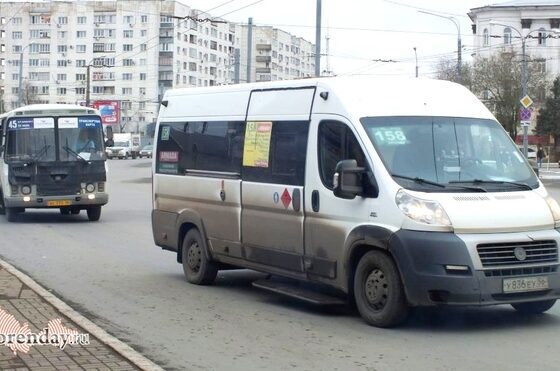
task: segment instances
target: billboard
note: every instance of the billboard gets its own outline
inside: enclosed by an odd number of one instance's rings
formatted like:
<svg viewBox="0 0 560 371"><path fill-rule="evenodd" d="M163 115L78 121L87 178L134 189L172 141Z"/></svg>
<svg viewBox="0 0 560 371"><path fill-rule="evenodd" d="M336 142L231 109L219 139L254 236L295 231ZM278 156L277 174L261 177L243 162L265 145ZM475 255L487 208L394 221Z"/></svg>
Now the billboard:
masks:
<svg viewBox="0 0 560 371"><path fill-rule="evenodd" d="M102 120L103 125L115 125L119 123L120 119L120 101L106 100L102 101L93 101L91 106L100 111L100 115Z"/></svg>

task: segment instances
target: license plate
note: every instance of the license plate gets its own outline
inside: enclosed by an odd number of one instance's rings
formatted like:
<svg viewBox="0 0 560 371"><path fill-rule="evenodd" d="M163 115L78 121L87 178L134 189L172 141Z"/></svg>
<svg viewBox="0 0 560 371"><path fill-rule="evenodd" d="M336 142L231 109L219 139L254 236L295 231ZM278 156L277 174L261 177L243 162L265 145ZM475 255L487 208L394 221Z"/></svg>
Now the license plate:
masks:
<svg viewBox="0 0 560 371"><path fill-rule="evenodd" d="M48 201L47 204L49 206L57 207L64 206L69 206L71 205L71 201L69 200L55 200L51 201Z"/></svg>
<svg viewBox="0 0 560 371"><path fill-rule="evenodd" d="M503 293L510 293L525 292L545 290L549 288L548 281L548 277L526 277L522 278L503 279Z"/></svg>

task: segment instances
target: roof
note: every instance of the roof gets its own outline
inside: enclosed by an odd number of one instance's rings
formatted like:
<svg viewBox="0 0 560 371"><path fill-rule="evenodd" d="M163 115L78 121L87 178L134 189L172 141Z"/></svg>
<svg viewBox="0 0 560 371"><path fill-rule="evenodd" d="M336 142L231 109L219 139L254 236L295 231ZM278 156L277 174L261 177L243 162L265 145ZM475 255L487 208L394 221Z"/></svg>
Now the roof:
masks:
<svg viewBox="0 0 560 371"><path fill-rule="evenodd" d="M9 115L21 113L33 112L33 114L40 114L43 112L47 111L51 112L54 111L60 114L66 111L82 111L92 111L87 113L99 114L98 111L93 108L76 105L66 104L34 104L17 108L7 113Z"/></svg>
<svg viewBox="0 0 560 371"><path fill-rule="evenodd" d="M560 0L512 0L506 2L498 3L489 5L487 6L494 7L515 7L538 6L560 6Z"/></svg>

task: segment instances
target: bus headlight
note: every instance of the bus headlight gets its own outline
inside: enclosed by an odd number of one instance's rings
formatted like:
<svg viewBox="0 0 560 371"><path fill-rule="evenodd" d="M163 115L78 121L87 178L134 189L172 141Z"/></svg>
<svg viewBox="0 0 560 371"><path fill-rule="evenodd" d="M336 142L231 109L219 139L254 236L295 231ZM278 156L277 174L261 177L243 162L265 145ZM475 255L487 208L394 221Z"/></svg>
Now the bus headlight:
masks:
<svg viewBox="0 0 560 371"><path fill-rule="evenodd" d="M30 194L32 190L30 186L26 185L25 185L21 187L21 193L24 195L28 195Z"/></svg>
<svg viewBox="0 0 560 371"><path fill-rule="evenodd" d="M86 186L86 191L89 193L91 193L95 191L95 185L91 183L88 183Z"/></svg>
<svg viewBox="0 0 560 371"><path fill-rule="evenodd" d="M426 224L444 226L448 227L452 225L450 220L447 214L441 205L437 201L425 200L415 197L407 193L401 188L396 195L396 204L403 213L410 218L418 222Z"/></svg>

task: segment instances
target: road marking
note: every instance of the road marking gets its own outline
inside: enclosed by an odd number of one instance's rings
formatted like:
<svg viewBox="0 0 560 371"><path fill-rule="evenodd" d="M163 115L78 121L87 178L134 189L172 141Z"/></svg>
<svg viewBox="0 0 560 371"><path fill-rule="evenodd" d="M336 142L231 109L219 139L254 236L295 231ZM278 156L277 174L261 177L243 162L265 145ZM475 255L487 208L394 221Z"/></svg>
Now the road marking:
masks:
<svg viewBox="0 0 560 371"><path fill-rule="evenodd" d="M107 345L136 366L143 370L150 371L163 371L165 370L153 362L136 351L128 345L108 333L100 327L85 317L48 291L27 275L20 271L10 264L0 258L0 266L13 275L68 318L93 336L98 338L103 344Z"/></svg>

